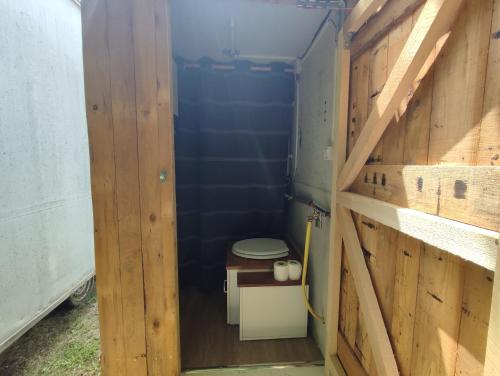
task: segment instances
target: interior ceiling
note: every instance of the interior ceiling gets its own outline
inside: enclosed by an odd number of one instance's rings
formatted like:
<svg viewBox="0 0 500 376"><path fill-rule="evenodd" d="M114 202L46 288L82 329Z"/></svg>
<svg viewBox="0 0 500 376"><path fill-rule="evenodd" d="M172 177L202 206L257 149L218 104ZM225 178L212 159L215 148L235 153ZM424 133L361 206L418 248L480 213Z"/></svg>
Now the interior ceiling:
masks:
<svg viewBox="0 0 500 376"><path fill-rule="evenodd" d="M257 62L276 61L291 61L304 53L327 14L327 9L301 9L291 5L282 5L264 2L233 0L172 0L173 46L174 56L179 56L191 60L196 60L202 57L209 57L218 61L228 61L232 57L225 51L240 52L236 58L252 60Z"/></svg>

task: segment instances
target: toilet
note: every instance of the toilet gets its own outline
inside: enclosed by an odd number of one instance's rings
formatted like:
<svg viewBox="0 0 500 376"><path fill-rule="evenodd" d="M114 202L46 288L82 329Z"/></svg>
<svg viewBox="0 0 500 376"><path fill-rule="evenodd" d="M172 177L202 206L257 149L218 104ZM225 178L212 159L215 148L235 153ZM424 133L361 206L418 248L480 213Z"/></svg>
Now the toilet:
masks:
<svg viewBox="0 0 500 376"><path fill-rule="evenodd" d="M276 259L286 260L292 257L297 258L293 251L290 251L286 243L282 239L262 238L249 238L234 243L231 249L227 251L226 267L227 277L224 283L224 290L227 295L227 323L233 325L238 325L240 318L240 296L239 289L237 285L238 274L252 272L269 272L273 270L273 264Z"/></svg>
<svg viewBox="0 0 500 376"><path fill-rule="evenodd" d="M262 238L253 238L234 242L232 249L232 253L240 257L250 259L273 259L285 257L289 255L289 249L286 243L282 239Z"/></svg>

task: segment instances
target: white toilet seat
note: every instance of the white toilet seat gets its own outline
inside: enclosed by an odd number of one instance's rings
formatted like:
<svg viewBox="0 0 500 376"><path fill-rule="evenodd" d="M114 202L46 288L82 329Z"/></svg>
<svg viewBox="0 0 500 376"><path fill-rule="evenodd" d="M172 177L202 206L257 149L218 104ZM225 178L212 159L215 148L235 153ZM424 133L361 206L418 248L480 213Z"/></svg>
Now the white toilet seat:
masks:
<svg viewBox="0 0 500 376"><path fill-rule="evenodd" d="M254 259L272 259L284 257L289 254L289 250L285 242L281 239L261 238L251 238L235 242L232 248L232 253L243 258Z"/></svg>

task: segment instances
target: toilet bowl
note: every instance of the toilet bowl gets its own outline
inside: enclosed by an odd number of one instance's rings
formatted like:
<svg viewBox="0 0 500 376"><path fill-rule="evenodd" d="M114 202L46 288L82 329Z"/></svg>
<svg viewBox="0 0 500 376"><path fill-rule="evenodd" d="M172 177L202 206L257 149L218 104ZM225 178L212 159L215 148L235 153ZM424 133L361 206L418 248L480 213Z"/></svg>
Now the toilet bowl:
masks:
<svg viewBox="0 0 500 376"><path fill-rule="evenodd" d="M289 250L285 242L281 239L263 238L252 238L239 241L234 243L232 249L232 253L238 256L249 259L274 259L288 256Z"/></svg>

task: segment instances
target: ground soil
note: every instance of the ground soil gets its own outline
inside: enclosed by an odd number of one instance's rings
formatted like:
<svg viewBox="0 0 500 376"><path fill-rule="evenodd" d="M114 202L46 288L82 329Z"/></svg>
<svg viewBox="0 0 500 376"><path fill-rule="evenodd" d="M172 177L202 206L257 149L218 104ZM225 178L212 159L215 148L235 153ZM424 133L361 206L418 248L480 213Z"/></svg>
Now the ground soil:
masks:
<svg viewBox="0 0 500 376"><path fill-rule="evenodd" d="M99 375L99 336L97 307L95 294L93 294L77 308L72 308L65 304L61 305L29 331L0 356L0 376L36 376L40 375L61 376L90 376Z"/></svg>

